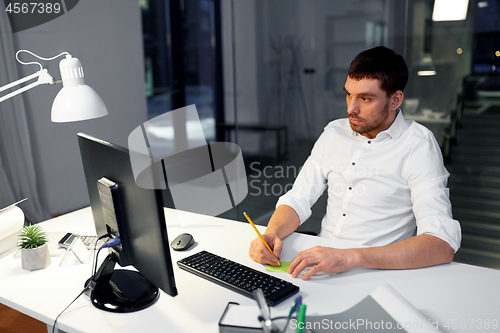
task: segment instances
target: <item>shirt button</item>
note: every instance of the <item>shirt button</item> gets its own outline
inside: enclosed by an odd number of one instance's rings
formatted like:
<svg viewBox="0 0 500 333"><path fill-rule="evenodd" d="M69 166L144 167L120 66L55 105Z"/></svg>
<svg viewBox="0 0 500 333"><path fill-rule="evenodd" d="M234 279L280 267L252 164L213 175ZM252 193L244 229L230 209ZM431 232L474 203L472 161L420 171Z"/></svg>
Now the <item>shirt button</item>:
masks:
<svg viewBox="0 0 500 333"><path fill-rule="evenodd" d="M349 190L352 190L352 187L349 187Z"/></svg>
<svg viewBox="0 0 500 333"><path fill-rule="evenodd" d="M352 165L355 165L355 162L352 162Z"/></svg>
<svg viewBox="0 0 500 333"><path fill-rule="evenodd" d="M346 215L344 212L343 216L345 217Z"/></svg>
<svg viewBox="0 0 500 333"><path fill-rule="evenodd" d="M368 144L371 144L371 141L368 141Z"/></svg>

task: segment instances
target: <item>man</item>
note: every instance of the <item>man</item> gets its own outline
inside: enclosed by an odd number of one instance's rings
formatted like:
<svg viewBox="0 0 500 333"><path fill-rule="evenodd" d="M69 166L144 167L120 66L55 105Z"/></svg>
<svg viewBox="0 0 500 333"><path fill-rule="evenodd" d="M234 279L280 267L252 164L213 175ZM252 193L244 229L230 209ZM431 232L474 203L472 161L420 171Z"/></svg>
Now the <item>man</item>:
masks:
<svg viewBox="0 0 500 333"><path fill-rule="evenodd" d="M299 174L292 189L278 200L277 208L270 220L263 236L273 251L269 252L258 238L251 242L249 254L252 259L260 263L278 265L283 246L282 240L293 231L312 214L310 209L324 190L328 191L327 210L322 222L321 237L352 242L364 246L360 248L340 249L318 246L299 253L292 262L288 271L294 278L310 266L301 278L305 280L320 272L333 273L346 271L354 267L363 267L383 269L408 269L429 266L451 262L460 245L461 237L460 225L452 216L448 190L446 186L449 174L444 166L440 149L433 135L427 128L412 121L406 121L400 109L404 96L403 92L408 79L408 69L403 58L386 47L377 47L358 54L351 64L345 86L348 118L333 121L326 126Z"/></svg>

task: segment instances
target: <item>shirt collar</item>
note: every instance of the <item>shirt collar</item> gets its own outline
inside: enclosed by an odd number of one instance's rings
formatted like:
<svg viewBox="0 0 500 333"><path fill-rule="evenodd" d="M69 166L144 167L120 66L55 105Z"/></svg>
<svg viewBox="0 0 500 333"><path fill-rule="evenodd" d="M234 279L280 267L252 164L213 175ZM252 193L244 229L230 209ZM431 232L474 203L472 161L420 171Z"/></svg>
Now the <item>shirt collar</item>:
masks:
<svg viewBox="0 0 500 333"><path fill-rule="evenodd" d="M395 119L391 125L388 129L377 134L374 140L381 139L388 137L392 137L394 139L398 139L404 132L408 127L408 125L405 120L400 108L398 108ZM349 129L350 129L353 136L361 136L360 134L352 130L348 124Z"/></svg>
<svg viewBox="0 0 500 333"><path fill-rule="evenodd" d="M397 111L396 117L394 121L388 129L378 134L377 136L381 134L381 133L385 133L394 139L398 139L406 130L409 127L405 120L400 108L398 108Z"/></svg>

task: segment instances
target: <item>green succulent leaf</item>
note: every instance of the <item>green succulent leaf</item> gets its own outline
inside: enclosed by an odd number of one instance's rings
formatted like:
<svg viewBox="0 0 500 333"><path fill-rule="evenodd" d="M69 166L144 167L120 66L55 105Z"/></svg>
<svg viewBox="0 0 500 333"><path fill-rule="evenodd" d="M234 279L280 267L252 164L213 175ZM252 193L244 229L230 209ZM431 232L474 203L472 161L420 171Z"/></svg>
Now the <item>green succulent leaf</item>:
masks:
<svg viewBox="0 0 500 333"><path fill-rule="evenodd" d="M22 249L33 249L39 247L43 245L48 241L45 233L39 225L32 225L23 228L19 236L19 247Z"/></svg>

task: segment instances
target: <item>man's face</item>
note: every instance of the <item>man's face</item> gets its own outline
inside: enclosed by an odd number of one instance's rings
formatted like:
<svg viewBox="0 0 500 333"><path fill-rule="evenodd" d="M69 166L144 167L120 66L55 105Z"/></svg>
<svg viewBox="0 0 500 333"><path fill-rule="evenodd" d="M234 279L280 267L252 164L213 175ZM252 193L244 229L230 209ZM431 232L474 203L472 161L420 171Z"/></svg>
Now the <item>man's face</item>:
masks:
<svg viewBox="0 0 500 333"><path fill-rule="evenodd" d="M400 103L395 108L392 102L394 95L390 97L381 89L379 80L373 79L366 79L356 80L348 77L344 87L346 93L347 111L351 128L354 131L369 138L375 138L378 133L389 128L395 118L396 110Z"/></svg>

